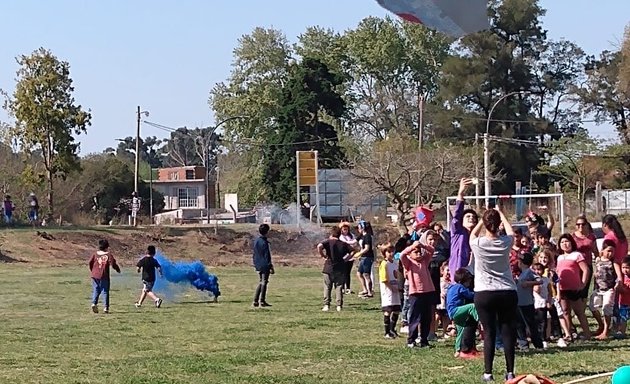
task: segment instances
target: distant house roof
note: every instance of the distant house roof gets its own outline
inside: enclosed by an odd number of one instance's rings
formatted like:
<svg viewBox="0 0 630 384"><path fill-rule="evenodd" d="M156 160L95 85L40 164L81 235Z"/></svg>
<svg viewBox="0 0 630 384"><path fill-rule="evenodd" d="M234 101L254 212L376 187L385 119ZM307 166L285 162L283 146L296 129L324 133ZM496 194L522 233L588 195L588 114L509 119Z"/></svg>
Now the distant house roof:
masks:
<svg viewBox="0 0 630 384"><path fill-rule="evenodd" d="M159 180L155 179L151 181L149 180L144 180L145 183L150 183L150 182L154 184L167 183L204 183L205 185L205 179L183 179L163 180Z"/></svg>

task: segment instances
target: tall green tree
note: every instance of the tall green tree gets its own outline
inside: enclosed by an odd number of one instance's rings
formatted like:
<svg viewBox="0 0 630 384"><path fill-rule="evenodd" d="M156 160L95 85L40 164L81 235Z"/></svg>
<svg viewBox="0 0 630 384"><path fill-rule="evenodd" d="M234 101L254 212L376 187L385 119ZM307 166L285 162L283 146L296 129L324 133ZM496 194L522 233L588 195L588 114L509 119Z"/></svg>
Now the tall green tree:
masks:
<svg viewBox="0 0 630 384"><path fill-rule="evenodd" d="M575 132L579 127L574 124L575 115L571 113L569 101L571 90L580 77L583 52L572 43L549 41L541 23L545 11L536 0L505 0L491 2L489 13L492 23L491 29L464 37L454 48L455 54L448 58L443 67L439 101L440 111L435 118L435 132L438 137L460 138L471 143L476 134L486 133L486 119L491 118L489 129L490 135L501 137L503 145L493 140L491 161L505 177L493 190L500 192L510 192L515 181L529 180L531 171L540 161L541 154L535 146L519 146L510 139L539 140L541 136L559 137L565 133Z"/></svg>
<svg viewBox="0 0 630 384"><path fill-rule="evenodd" d="M621 66L620 73L620 91L630 98L630 23L625 30L624 39L621 50L622 56Z"/></svg>
<svg viewBox="0 0 630 384"><path fill-rule="evenodd" d="M342 36L343 56L343 68L350 80L346 97L349 109L349 130L352 135L364 139L377 140L384 139L391 130L400 134L417 134L419 117L419 100L430 101L437 91L439 75L444 61L448 55L450 41L443 35L417 24L406 23L386 18L369 17L361 21L356 28L348 31Z"/></svg>
<svg viewBox="0 0 630 384"><path fill-rule="evenodd" d="M618 85L620 84L620 68L622 64L622 52L603 51L597 58L592 56L588 57L586 65L586 80L576 92L585 114L593 115L598 123L611 122L616 128L622 142L630 146L630 94L623 92Z"/></svg>
<svg viewBox="0 0 630 384"><path fill-rule="evenodd" d="M140 138L140 161L145 162L152 168L158 168L163 166L163 160L164 154L162 148L165 140L159 139L155 136L149 136L145 138ZM113 152L117 156L126 160L133 161L135 158L135 137L128 136L120 141L116 149L109 148L104 152Z"/></svg>
<svg viewBox="0 0 630 384"><path fill-rule="evenodd" d="M261 158L259 146L265 139L267 132L273 125L281 107L278 103L289 71L289 64L294 54L290 43L281 31L271 28L267 29L258 27L249 34L241 37L233 52L233 60L232 69L226 81L215 85L210 92L209 103L217 121L236 116L247 116L247 119L238 119L222 126L223 143L227 151L235 153L246 158L245 166L239 170L239 198L245 205L253 205L261 196L259 188L261 184L262 171L260 166Z"/></svg>
<svg viewBox="0 0 630 384"><path fill-rule="evenodd" d="M321 168L335 168L344 162L345 156L338 143L338 137L334 127L320 120L322 111L335 118L340 118L345 112L345 101L335 90L342 82L341 77L329 70L327 66L317 59L305 58L299 63L292 66L279 102L282 107L279 112L276 123L268 133L264 142L262 163L263 175L263 184L266 188L266 197L269 201L285 204L293 200L296 188L296 165L295 152L301 150L317 150Z"/></svg>
<svg viewBox="0 0 630 384"><path fill-rule="evenodd" d="M45 176L47 183L47 200L50 215L54 215L54 180L59 177L65 178L68 173L81 167L78 158L79 143L75 142L75 136L85 132L91 121L91 114L75 103L73 95L74 88L70 76L70 67L68 62L60 60L48 50L41 48L27 56L23 55L16 59L20 67L17 73L17 83L13 96L7 100L6 107L15 118L16 122L13 133L25 151L36 151L40 153L45 170Z"/></svg>

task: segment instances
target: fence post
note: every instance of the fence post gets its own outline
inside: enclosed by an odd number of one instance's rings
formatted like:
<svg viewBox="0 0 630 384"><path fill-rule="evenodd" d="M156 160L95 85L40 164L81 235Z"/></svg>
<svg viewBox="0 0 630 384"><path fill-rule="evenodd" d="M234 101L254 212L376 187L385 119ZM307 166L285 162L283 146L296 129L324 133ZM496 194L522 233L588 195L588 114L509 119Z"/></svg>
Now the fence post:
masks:
<svg viewBox="0 0 630 384"><path fill-rule="evenodd" d="M596 184L595 188L596 216L601 216L603 211L602 196L602 185L600 181L597 181Z"/></svg>

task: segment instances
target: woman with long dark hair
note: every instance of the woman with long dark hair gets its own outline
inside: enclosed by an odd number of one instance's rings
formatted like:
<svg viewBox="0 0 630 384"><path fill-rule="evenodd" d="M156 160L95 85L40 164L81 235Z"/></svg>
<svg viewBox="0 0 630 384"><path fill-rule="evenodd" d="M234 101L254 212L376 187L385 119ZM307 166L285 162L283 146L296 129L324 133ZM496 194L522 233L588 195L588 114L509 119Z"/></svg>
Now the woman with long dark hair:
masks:
<svg viewBox="0 0 630 384"><path fill-rule="evenodd" d="M370 223L362 220L358 224L358 228L360 235L358 241L360 250L354 257L359 259L359 264L357 272L357 276L361 282L362 290L359 294L360 297L369 298L373 297L372 269L374 260L373 230Z"/></svg>
<svg viewBox="0 0 630 384"><path fill-rule="evenodd" d="M599 255L599 252L597 248L596 239L591 225L585 215L579 215L576 219L576 230L571 234L577 246L577 251L581 253L589 270L589 279L583 290L580 293L580 298L586 303L588 303L589 291L593 274L593 263ZM595 312L593 317L597 320L600 330L605 326L598 312ZM596 333L598 334L602 332L601 331Z"/></svg>
<svg viewBox="0 0 630 384"><path fill-rule="evenodd" d="M489 382L494 380L492 375L497 329L501 332L505 352L506 370L506 381L515 378L514 371L518 301L516 286L510 267L509 253L512 245L514 232L510 223L498 209L490 209L483 213L482 221L477 224L470 234L470 245L473 253L474 271L474 286L475 294L474 303L484 330L484 374L482 378L484 382ZM501 223L505 232L503 236L499 234ZM486 232L484 236L480 236L480 231L485 227Z"/></svg>
<svg viewBox="0 0 630 384"><path fill-rule="evenodd" d="M621 225L615 215L607 214L602 219L602 228L605 235L605 239L613 241L615 248L613 260L613 264L616 275L616 280L615 291L618 292L622 285L624 277L623 276L621 266L624 259L628 254L628 241ZM618 304L615 304L616 306L615 313L618 313ZM618 303L617 295L614 303ZM621 321L617 321L617 325L621 325Z"/></svg>
<svg viewBox="0 0 630 384"><path fill-rule="evenodd" d="M357 241L355 237L350 230L350 223L346 222L341 222L339 225L341 232L339 239L354 248L357 246ZM351 285L351 278L354 261L352 258L345 262L344 283L345 294L352 294Z"/></svg>
<svg viewBox="0 0 630 384"><path fill-rule="evenodd" d="M627 257L628 251L628 241L621 225L615 215L607 214L602 219L602 229L605 235L605 239L611 240L615 243L614 266L617 277L617 284L616 288L617 290L623 280L623 276L621 272L621 265L624 258Z"/></svg>

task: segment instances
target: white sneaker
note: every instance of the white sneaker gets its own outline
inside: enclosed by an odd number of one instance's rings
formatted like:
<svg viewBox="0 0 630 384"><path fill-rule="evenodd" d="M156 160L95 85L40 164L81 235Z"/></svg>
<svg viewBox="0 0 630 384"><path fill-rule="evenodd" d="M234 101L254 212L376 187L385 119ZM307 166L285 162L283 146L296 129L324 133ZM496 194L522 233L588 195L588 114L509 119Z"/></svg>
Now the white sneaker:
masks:
<svg viewBox="0 0 630 384"><path fill-rule="evenodd" d="M402 326L400 329L399 333L403 334L407 334L409 333L409 329L408 326Z"/></svg>
<svg viewBox="0 0 630 384"><path fill-rule="evenodd" d="M341 312L342 311L342 307L341 306L337 306L336 309L337 312Z"/></svg>
<svg viewBox="0 0 630 384"><path fill-rule="evenodd" d="M137 302L134 304L136 308L140 308L141 306L142 305L138 302Z"/></svg>
<svg viewBox="0 0 630 384"><path fill-rule="evenodd" d="M330 309L329 305L324 305L322 309L323 312L328 312Z"/></svg>
<svg viewBox="0 0 630 384"><path fill-rule="evenodd" d="M557 346L561 348L566 348L568 346L564 338L559 338L557 342Z"/></svg>
<svg viewBox="0 0 630 384"><path fill-rule="evenodd" d="M543 348L544 350L548 349L548 345L547 341L543 341Z"/></svg>

